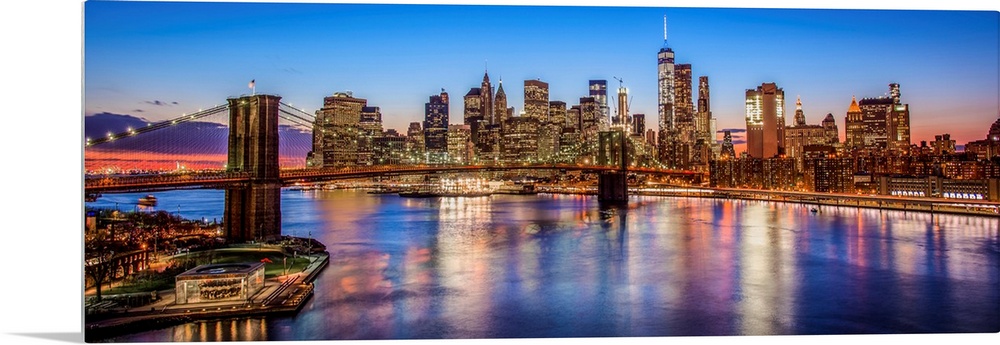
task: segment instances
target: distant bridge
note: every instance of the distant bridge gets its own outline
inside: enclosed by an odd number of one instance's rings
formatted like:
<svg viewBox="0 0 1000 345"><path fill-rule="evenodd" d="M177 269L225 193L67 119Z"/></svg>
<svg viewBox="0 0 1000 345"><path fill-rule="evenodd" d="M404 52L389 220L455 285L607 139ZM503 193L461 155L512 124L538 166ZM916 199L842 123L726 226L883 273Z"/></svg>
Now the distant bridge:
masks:
<svg viewBox="0 0 1000 345"><path fill-rule="evenodd" d="M282 185L290 185L296 183L306 183L386 176L424 175L429 174L490 172L524 170L546 170L577 171L598 173L617 170L617 167L571 164L507 164L505 165L397 165L308 169L296 169L282 170L279 174ZM98 175L85 178L85 193L136 192L142 192L189 188L193 189L198 188L223 189L244 186L252 181L252 176L246 172L206 171L181 174L117 175ZM626 172L647 175L683 177L694 177L704 173L691 171L648 168L629 168Z"/></svg>

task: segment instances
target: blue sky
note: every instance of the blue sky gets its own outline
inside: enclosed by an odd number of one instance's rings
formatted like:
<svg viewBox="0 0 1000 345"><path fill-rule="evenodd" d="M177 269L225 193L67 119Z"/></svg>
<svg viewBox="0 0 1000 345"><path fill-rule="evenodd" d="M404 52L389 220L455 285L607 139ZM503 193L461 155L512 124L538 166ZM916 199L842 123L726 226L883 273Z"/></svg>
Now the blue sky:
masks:
<svg viewBox="0 0 1000 345"><path fill-rule="evenodd" d="M744 90L775 81L789 99L786 112L794 112L794 98L801 95L808 123L817 123L828 113L833 113L841 129L851 96L872 97L886 94L889 82L901 83L903 102L910 104L914 142L933 139L933 134L950 133L960 144L981 138L1000 111L998 72L998 11L914 11L775 9L723 9L715 8L391 5L101 2L89 1L84 5L85 114L108 112L161 120L224 102L225 98L250 92L246 83L255 78L258 93L280 94L285 102L314 112L322 103L323 97L345 89L381 108L387 128L405 129L407 122L422 120L425 101L444 87L452 97L451 123L461 123L462 97L471 87L478 87L487 64L494 85L502 77L510 106L523 110L523 80L538 78L550 84L550 99L575 104L586 94L588 79L608 79L609 90L618 87L618 76L632 92L632 113L647 113L647 127L656 128L656 53L663 44L662 15L668 15L669 45L676 52L676 62L693 64L694 90L700 75L710 77L712 109L720 128L744 128Z"/></svg>

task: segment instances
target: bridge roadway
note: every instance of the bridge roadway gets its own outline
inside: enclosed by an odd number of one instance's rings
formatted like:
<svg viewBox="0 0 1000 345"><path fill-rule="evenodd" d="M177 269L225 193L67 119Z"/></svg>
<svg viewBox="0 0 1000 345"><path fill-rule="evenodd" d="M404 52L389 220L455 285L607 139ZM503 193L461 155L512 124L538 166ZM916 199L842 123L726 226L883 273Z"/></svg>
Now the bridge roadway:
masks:
<svg viewBox="0 0 1000 345"><path fill-rule="evenodd" d="M302 182L317 182L370 177L469 172L525 170L559 170L596 172L616 170L616 167L568 164L526 164L524 165L411 165L305 169L285 169L280 172L281 182L286 185ZM85 193L126 192L140 192L192 188L224 188L249 183L252 177L247 173L216 171L200 171L202 172L135 175L98 175L85 177ZM684 170L672 170L636 167L627 169L631 173L667 176L693 177L704 173Z"/></svg>

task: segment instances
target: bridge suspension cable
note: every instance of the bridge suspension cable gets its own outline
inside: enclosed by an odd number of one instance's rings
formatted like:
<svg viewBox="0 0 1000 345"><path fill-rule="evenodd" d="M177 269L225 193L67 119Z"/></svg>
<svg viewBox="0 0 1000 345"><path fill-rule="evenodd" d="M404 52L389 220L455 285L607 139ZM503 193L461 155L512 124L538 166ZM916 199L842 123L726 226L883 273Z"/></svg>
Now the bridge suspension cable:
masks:
<svg viewBox="0 0 1000 345"><path fill-rule="evenodd" d="M280 109L284 110L287 109L291 109L298 113L299 118L310 123L315 123L315 115L311 114L304 110L295 107L289 104L283 102L279 102L279 104L282 108ZM289 115L296 116L290 113L289 113Z"/></svg>
<svg viewBox="0 0 1000 345"><path fill-rule="evenodd" d="M86 146L90 147L110 142L123 137L129 137L170 127L180 123L192 121L216 114L228 110L228 104L218 105L190 114L185 114L179 117L169 120L163 121L156 123L151 123L144 127L132 129L117 133L109 133L108 136L95 139L87 139Z"/></svg>
<svg viewBox="0 0 1000 345"><path fill-rule="evenodd" d="M294 113L287 111L282 108L279 108L279 117L281 118L302 126L307 127L311 129L313 126L313 121L309 119L304 118ZM287 116L282 116L281 114L285 114Z"/></svg>

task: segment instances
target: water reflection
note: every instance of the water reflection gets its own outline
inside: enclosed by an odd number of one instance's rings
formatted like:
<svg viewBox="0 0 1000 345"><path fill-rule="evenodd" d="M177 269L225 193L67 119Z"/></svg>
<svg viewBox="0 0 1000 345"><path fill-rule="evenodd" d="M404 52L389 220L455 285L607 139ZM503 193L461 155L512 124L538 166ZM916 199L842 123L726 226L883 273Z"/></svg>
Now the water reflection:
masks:
<svg viewBox="0 0 1000 345"><path fill-rule="evenodd" d="M327 191L313 194L284 195L296 212L311 212L311 234L327 244L334 260L318 280L316 294L298 315L284 318L232 320L191 324L124 337L117 341L371 339L779 334L893 333L908 332L1000 332L1000 268L1000 238L997 219L825 206L816 214L807 206L774 202L673 198L635 197L626 205L601 205L591 196L548 195L528 196L500 195L483 198L410 199L348 191ZM291 231L304 231L299 223Z"/></svg>

